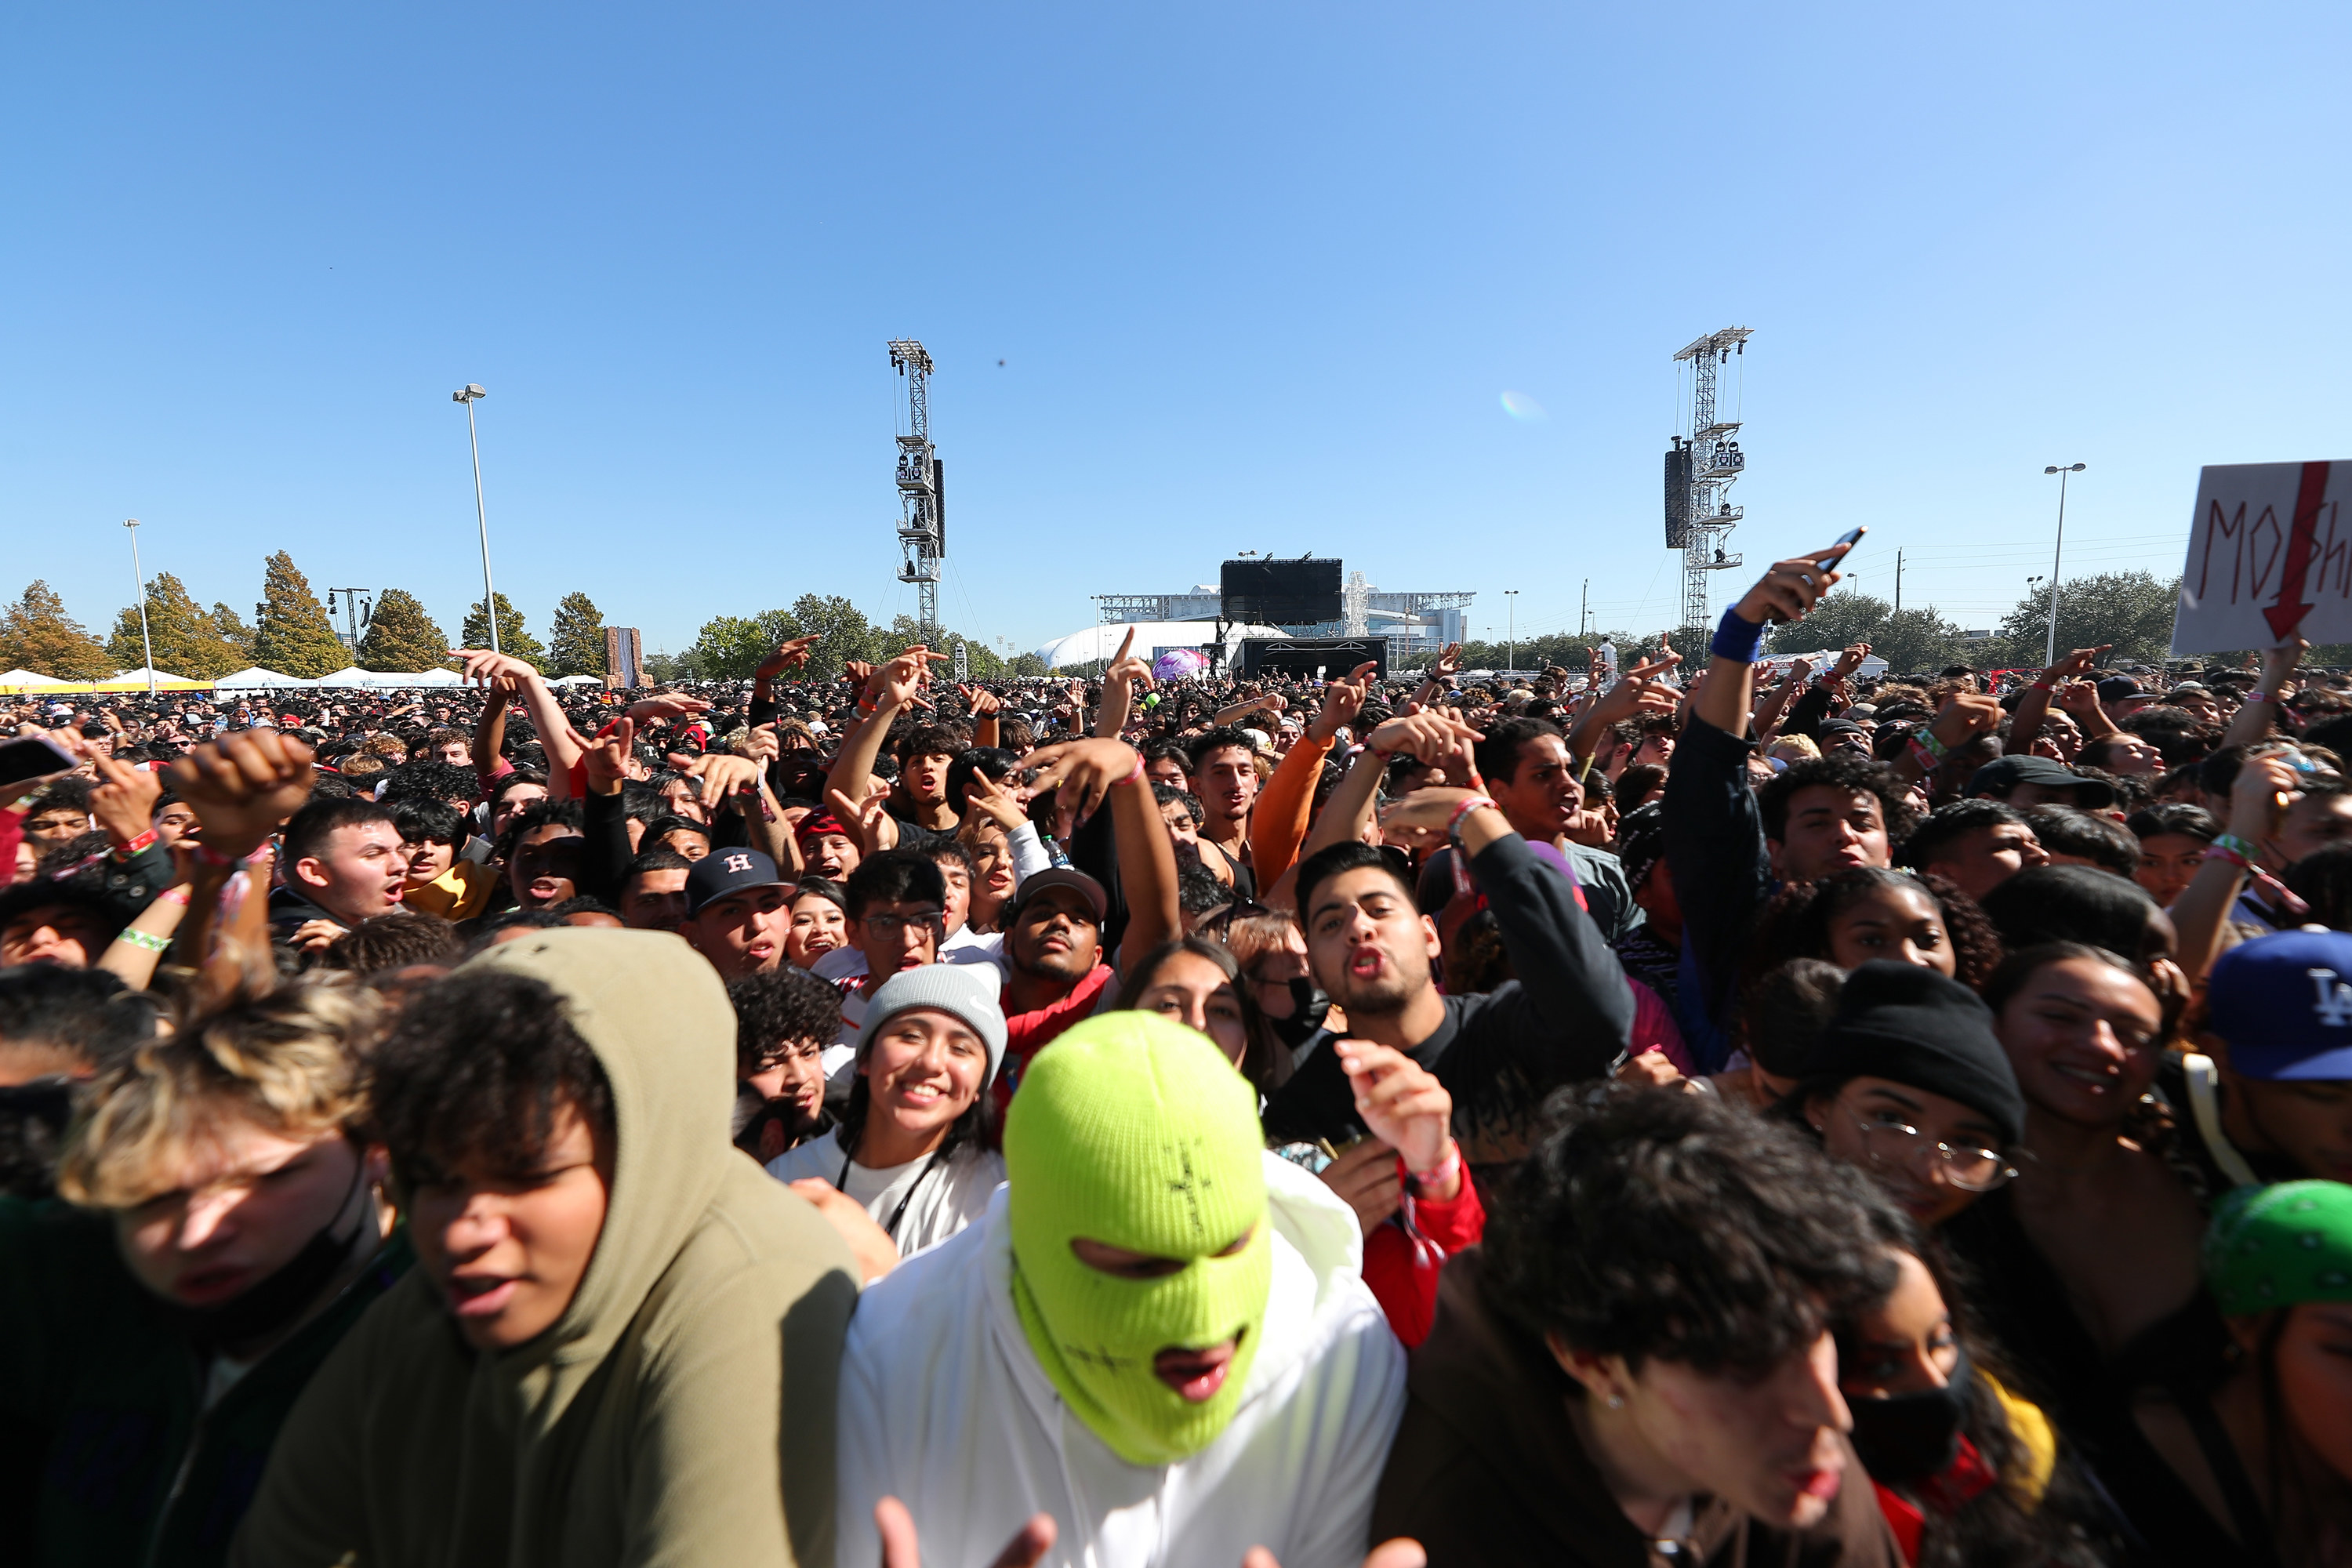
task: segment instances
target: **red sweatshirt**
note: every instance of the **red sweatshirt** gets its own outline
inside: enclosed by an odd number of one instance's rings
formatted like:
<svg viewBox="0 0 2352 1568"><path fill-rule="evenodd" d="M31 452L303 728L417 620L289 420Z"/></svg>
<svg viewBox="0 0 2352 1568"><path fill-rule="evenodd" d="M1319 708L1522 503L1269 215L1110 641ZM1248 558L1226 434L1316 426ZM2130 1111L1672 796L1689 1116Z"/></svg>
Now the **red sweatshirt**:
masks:
<svg viewBox="0 0 2352 1568"><path fill-rule="evenodd" d="M1399 1338L1409 1348L1419 1346L1430 1331L1436 1303L1440 1272L1446 1258L1481 1240L1486 1215L1466 1162L1462 1168L1460 1191L1454 1199L1442 1203L1412 1197L1409 1185L1399 1214L1375 1228L1366 1239L1362 1275ZM1410 1182L1400 1159L1399 1178Z"/></svg>

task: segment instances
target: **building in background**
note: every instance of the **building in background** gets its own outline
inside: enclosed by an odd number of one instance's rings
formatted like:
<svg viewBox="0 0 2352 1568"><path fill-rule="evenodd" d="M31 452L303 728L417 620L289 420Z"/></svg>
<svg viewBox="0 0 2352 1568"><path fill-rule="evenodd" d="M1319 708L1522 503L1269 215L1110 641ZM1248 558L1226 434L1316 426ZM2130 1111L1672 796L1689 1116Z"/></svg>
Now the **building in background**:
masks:
<svg viewBox="0 0 2352 1568"><path fill-rule="evenodd" d="M1389 663L1392 668L1418 654L1436 651L1450 642L1466 642L1466 612L1475 594L1465 591L1381 592L1366 581L1363 572L1349 573L1343 592L1343 619L1309 625L1281 625L1276 629L1296 637L1384 637L1389 644ZM1219 589L1214 584L1196 584L1190 592L1169 594L1109 594L1094 595L1099 626L1141 623L1213 623L1220 611ZM1205 631L1200 640L1211 640Z"/></svg>

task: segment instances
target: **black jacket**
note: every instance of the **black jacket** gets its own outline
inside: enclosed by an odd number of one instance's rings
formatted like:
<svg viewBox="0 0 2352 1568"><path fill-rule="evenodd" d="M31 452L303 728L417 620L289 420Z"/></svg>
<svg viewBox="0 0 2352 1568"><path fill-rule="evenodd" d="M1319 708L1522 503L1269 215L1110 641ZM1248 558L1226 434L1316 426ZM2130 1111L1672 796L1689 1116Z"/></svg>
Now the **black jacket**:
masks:
<svg viewBox="0 0 2352 1568"><path fill-rule="evenodd" d="M1696 1025L1702 1036L1689 1040L1705 1068L1715 1071L1727 1055L1738 974L1748 938L1773 887L1760 810L1747 771L1753 744L1693 716L1684 731L1663 792L1666 864L1685 921L1678 1013L1687 1035Z"/></svg>
<svg viewBox="0 0 2352 1568"><path fill-rule="evenodd" d="M1445 1084L1454 1101L1456 1129L1461 1134L1519 1120L1560 1084L1602 1077L1629 1046L1634 1006L1623 971L1565 879L1530 851L1523 838L1510 834L1470 859L1470 876L1494 913L1517 979L1488 994L1444 997L1445 1019L1407 1053ZM1309 1038L1298 1071L1275 1093L1263 1116L1268 1142L1352 1141L1366 1134L1327 1029Z"/></svg>

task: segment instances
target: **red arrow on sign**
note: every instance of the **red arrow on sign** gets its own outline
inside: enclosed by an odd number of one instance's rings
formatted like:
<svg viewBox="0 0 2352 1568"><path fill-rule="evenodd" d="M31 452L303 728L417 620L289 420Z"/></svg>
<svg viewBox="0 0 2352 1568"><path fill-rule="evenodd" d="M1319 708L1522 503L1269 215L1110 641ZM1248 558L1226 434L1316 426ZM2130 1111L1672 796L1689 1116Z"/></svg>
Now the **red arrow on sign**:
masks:
<svg viewBox="0 0 2352 1568"><path fill-rule="evenodd" d="M2317 519L2327 490L2331 465L2327 461L2304 463L2285 554L2284 570L2277 601L2263 612L2280 646L2285 644L2314 606L2305 598L2305 578L2315 548Z"/></svg>

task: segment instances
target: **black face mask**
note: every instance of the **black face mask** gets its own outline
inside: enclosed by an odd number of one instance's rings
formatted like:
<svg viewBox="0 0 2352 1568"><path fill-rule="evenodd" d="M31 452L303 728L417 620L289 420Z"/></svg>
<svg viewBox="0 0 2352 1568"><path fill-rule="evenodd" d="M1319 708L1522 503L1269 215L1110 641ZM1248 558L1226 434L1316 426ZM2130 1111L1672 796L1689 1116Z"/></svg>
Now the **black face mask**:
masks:
<svg viewBox="0 0 2352 1568"><path fill-rule="evenodd" d="M1287 1018L1266 1017L1266 1021L1276 1037L1287 1047L1296 1050L1321 1028L1330 1006L1329 997L1315 985L1310 976L1297 976L1286 983L1292 1000L1292 1012Z"/></svg>
<svg viewBox="0 0 2352 1568"><path fill-rule="evenodd" d="M1919 1482L1942 1471L1955 1460L1973 1371L1963 1348L1943 1388L1875 1398L1849 1398L1847 1403L1853 1418L1853 1445L1869 1474L1879 1482Z"/></svg>
<svg viewBox="0 0 2352 1568"><path fill-rule="evenodd" d="M351 1205L352 1195L365 1180L365 1159L360 1155L352 1183L332 1217L285 1264L234 1299L210 1307L192 1308L167 1301L163 1309L180 1332L199 1349L205 1350L259 1338L282 1328L299 1317L352 1255L369 1225L365 1214L352 1235L339 1238L333 1234Z"/></svg>

